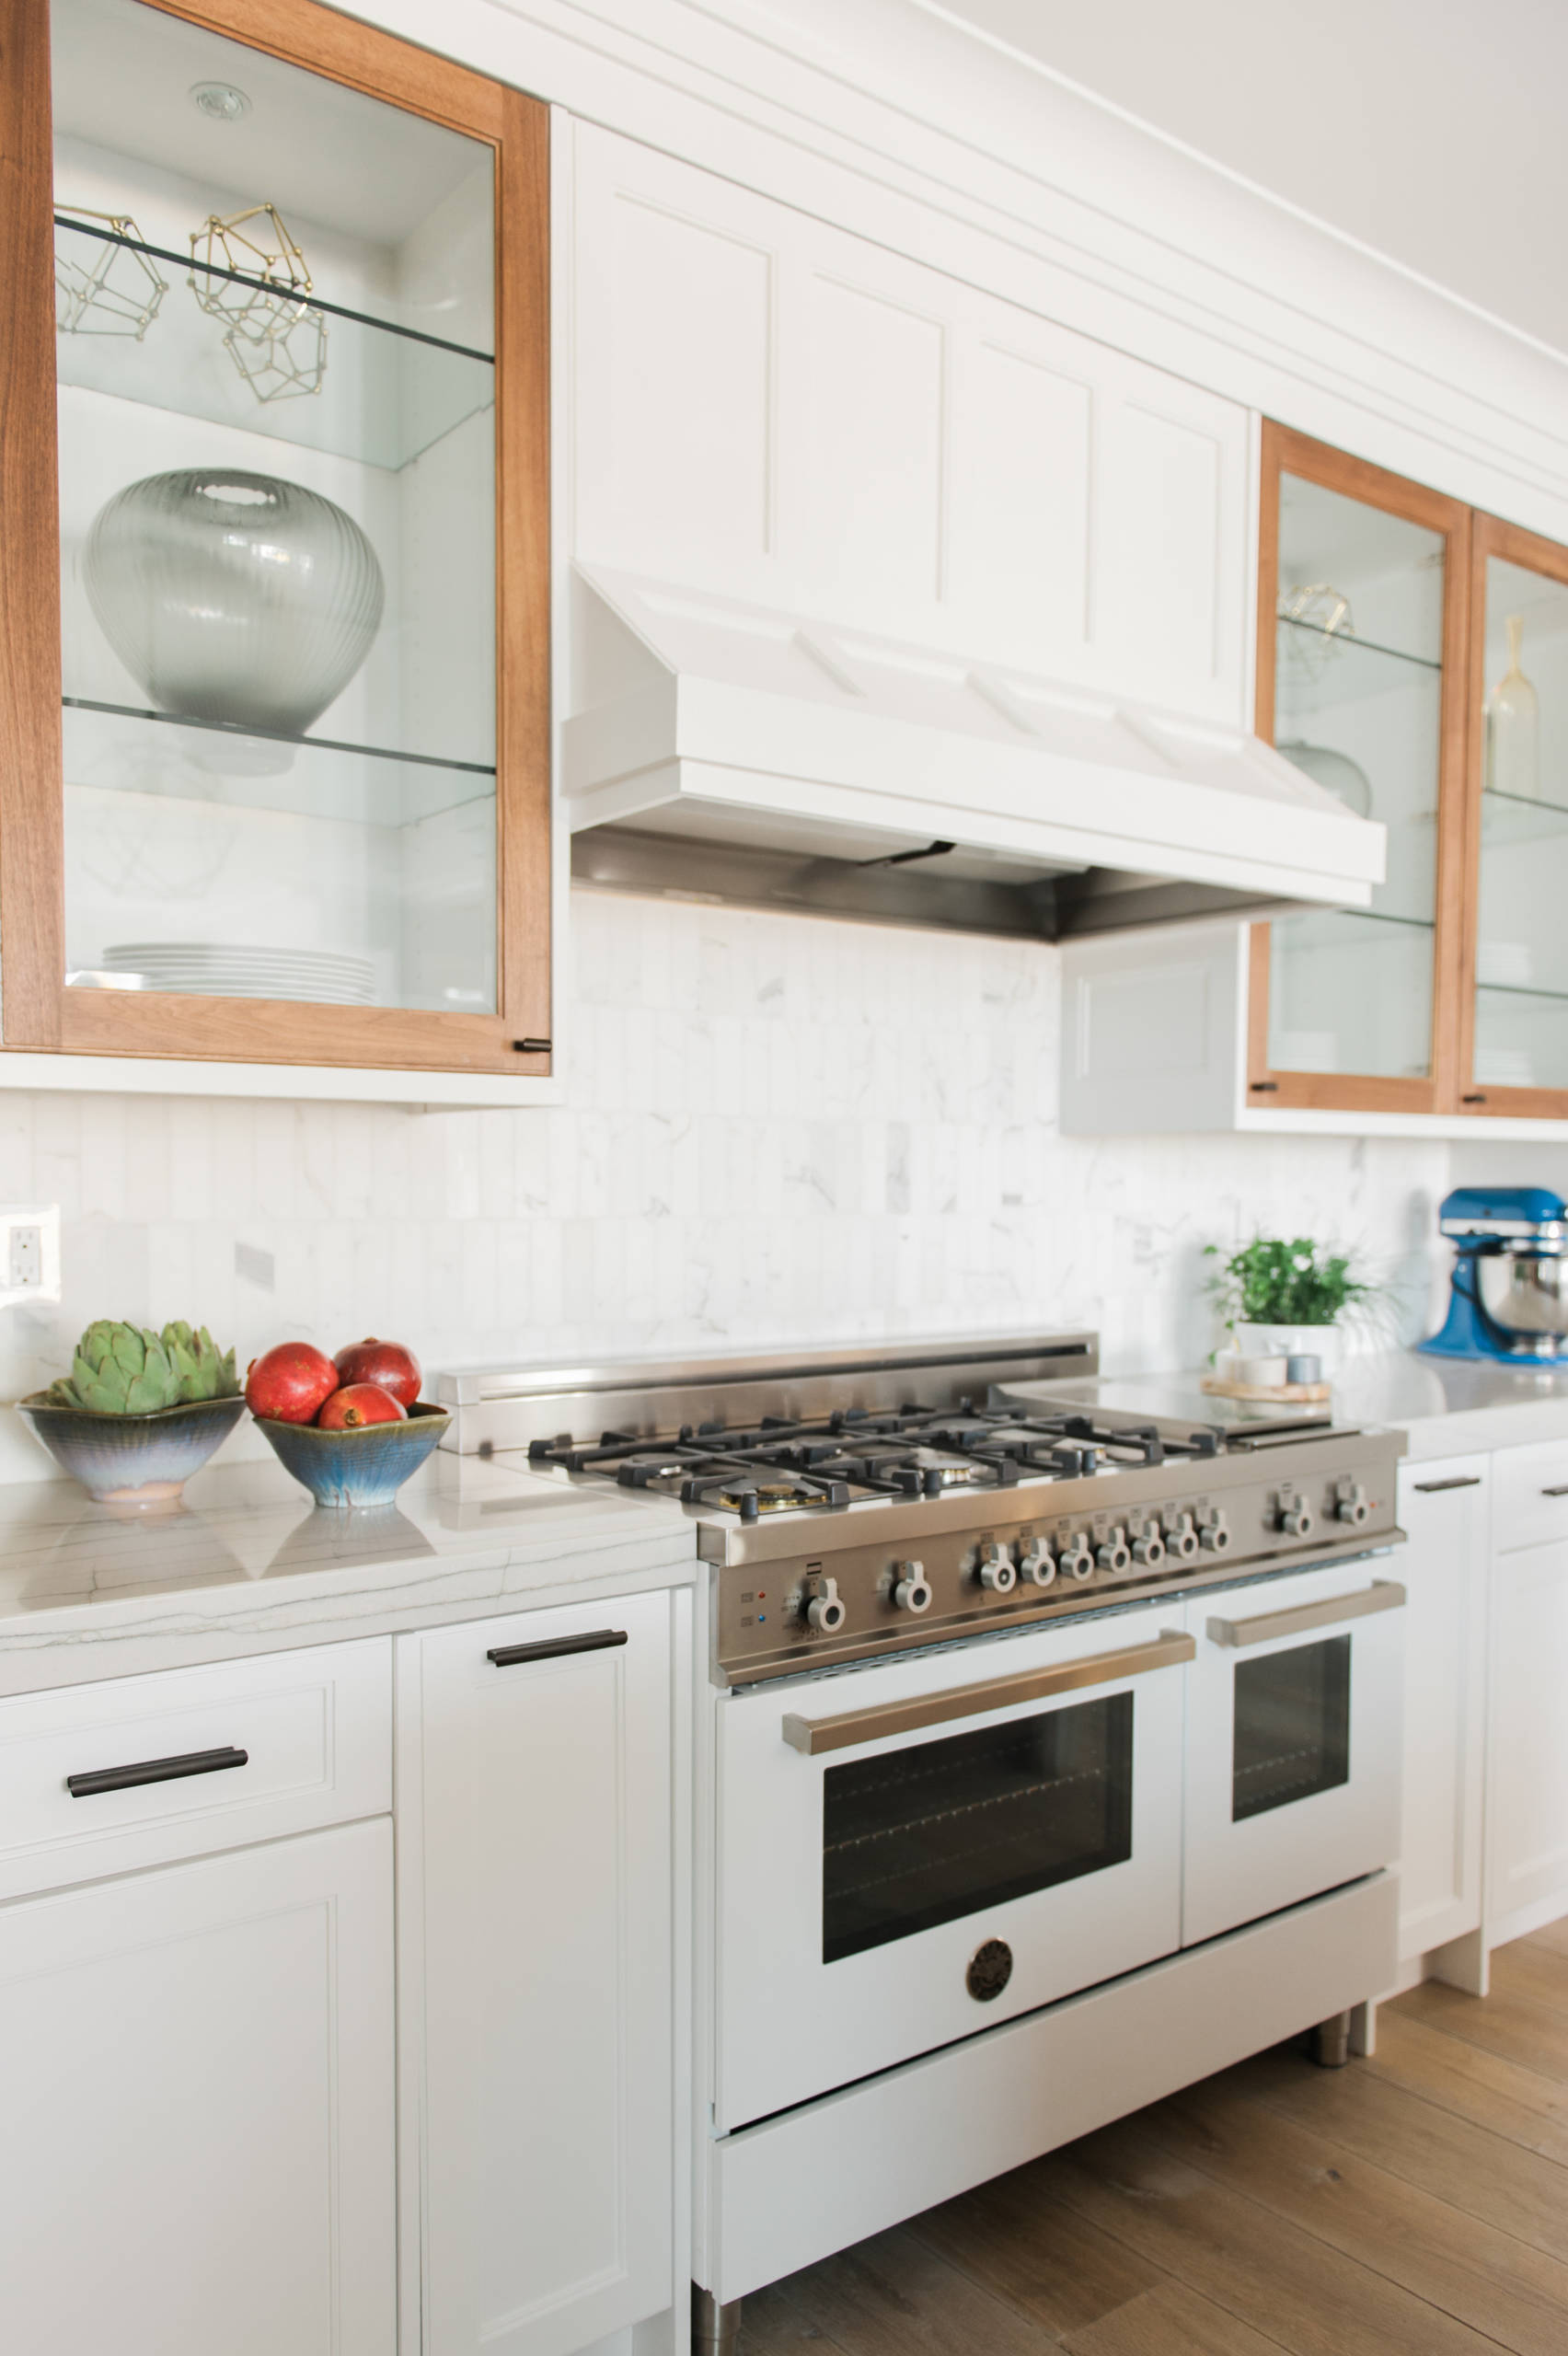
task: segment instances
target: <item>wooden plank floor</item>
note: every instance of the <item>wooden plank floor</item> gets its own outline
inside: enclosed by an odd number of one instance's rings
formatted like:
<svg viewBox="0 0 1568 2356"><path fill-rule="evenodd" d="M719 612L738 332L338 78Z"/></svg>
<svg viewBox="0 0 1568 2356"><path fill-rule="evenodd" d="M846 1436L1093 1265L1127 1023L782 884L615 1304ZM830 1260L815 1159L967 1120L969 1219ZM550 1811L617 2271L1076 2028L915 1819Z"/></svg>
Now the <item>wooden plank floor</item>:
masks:
<svg viewBox="0 0 1568 2356"><path fill-rule="evenodd" d="M1501 2349L1527 2356L1568 2356L1568 1922L1493 1954L1492 1995L1482 2004L1435 1982L1412 1991L1379 2014L1377 2057L1326 2073L1289 2047L1259 2057L757 2293L743 2309L742 2356L1449 2356Z"/></svg>

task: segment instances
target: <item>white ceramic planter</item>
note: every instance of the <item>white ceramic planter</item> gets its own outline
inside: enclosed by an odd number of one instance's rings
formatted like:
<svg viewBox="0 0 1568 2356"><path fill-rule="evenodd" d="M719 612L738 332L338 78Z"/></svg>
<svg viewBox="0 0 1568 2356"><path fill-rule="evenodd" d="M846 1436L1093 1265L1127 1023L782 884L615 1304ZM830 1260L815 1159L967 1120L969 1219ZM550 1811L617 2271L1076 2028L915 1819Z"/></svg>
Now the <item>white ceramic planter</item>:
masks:
<svg viewBox="0 0 1568 2356"><path fill-rule="evenodd" d="M1337 1371L1341 1355L1341 1333L1337 1325L1239 1323L1232 1329L1235 1352L1249 1359L1312 1355L1320 1360L1324 1380L1331 1379Z"/></svg>

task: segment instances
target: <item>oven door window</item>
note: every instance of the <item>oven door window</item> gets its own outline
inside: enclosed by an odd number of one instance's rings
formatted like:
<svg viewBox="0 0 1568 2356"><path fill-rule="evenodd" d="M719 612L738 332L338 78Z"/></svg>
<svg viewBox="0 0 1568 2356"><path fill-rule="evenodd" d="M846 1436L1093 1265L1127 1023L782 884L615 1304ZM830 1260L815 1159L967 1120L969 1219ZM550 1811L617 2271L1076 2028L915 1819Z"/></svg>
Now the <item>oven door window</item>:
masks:
<svg viewBox="0 0 1568 2356"><path fill-rule="evenodd" d="M1237 1664L1234 1676L1232 1819L1237 1822L1347 1784L1350 1776L1349 1727L1352 1636L1343 1634Z"/></svg>
<svg viewBox="0 0 1568 2356"><path fill-rule="evenodd" d="M824 1962L831 1962L1126 1861L1131 1857L1134 1697L1125 1692L829 1768L824 1781Z"/></svg>

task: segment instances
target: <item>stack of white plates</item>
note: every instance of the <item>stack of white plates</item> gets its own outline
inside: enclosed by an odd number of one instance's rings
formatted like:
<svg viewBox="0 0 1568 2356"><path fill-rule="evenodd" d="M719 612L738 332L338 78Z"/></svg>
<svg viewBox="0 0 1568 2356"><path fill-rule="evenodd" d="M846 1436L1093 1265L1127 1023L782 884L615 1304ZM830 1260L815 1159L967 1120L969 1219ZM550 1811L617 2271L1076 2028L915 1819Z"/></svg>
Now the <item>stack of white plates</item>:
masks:
<svg viewBox="0 0 1568 2356"><path fill-rule="evenodd" d="M146 989L198 995L290 999L344 1005L375 1003L375 977L372 964L364 958L331 952L211 943L166 941L117 944L105 950L101 964L107 971L140 975Z"/></svg>

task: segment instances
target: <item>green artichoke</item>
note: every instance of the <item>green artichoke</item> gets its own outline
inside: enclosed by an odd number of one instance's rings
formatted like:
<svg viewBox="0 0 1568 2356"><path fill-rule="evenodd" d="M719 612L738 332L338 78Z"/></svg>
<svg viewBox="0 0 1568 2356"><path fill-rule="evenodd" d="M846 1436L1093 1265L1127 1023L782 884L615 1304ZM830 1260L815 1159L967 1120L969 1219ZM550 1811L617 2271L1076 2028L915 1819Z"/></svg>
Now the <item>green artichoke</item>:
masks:
<svg viewBox="0 0 1568 2356"><path fill-rule="evenodd" d="M182 1321L167 1324L161 1336L151 1330L104 1319L90 1325L77 1344L70 1377L57 1379L46 1394L51 1403L101 1413L142 1415L185 1403L235 1395L238 1390L233 1350L220 1354L205 1327L195 1332Z"/></svg>
<svg viewBox="0 0 1568 2356"><path fill-rule="evenodd" d="M205 1326L193 1331L183 1320L166 1324L161 1336L162 1345L179 1380L179 1397L181 1402L194 1402L237 1394L239 1389L233 1346L225 1353L220 1352Z"/></svg>

